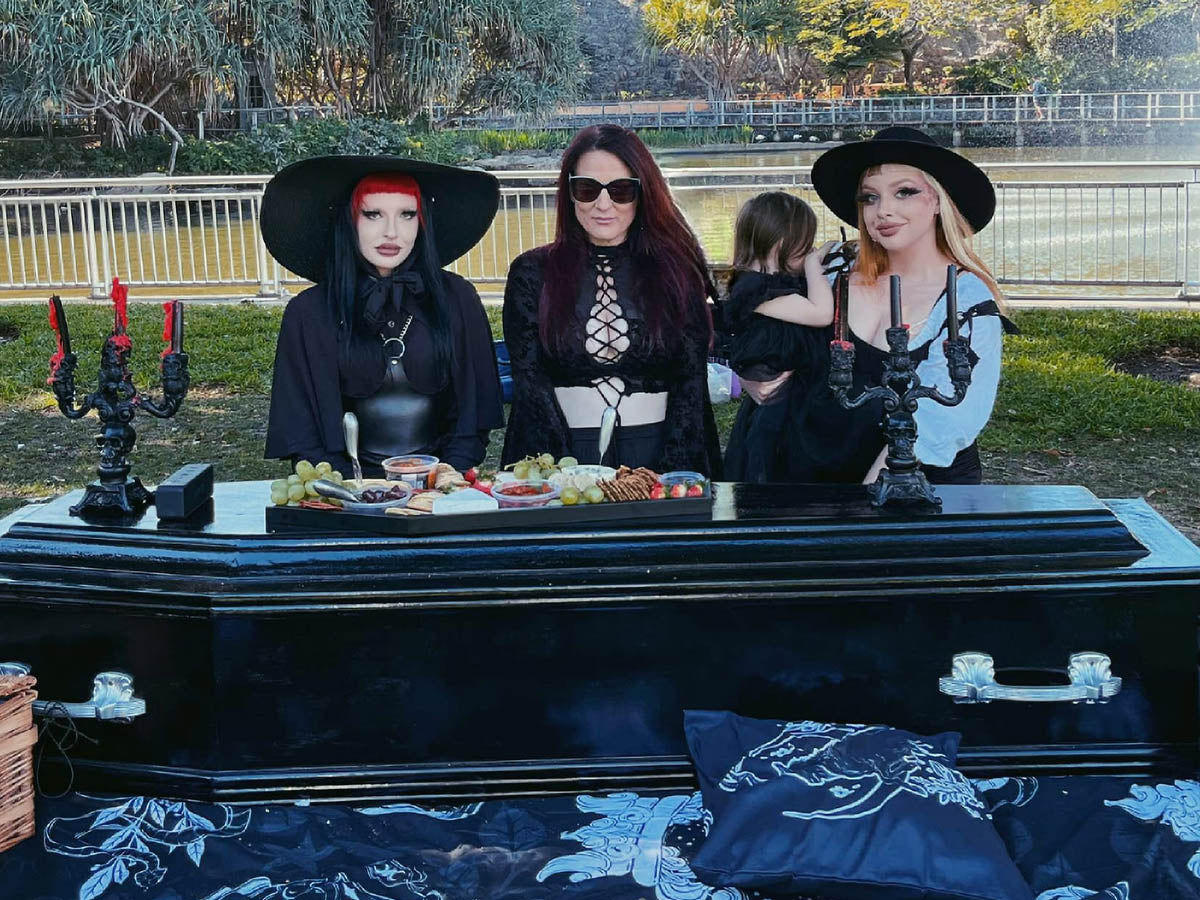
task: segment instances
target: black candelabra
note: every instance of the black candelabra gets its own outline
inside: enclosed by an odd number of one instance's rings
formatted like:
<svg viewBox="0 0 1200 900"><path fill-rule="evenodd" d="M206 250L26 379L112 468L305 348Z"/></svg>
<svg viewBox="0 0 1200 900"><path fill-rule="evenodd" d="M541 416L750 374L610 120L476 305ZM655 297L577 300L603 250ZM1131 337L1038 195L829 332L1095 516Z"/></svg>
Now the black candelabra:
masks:
<svg viewBox="0 0 1200 900"><path fill-rule="evenodd" d="M55 394L59 408L68 419L80 419L95 409L101 422L101 429L95 439L101 453L97 480L87 485L83 498L69 509L72 515L101 514L133 514L153 501L153 494L136 477L131 477L128 457L137 438L132 423L137 409L141 408L158 418L174 417L186 395L189 385L188 356L182 349L183 329L182 306L178 300L164 305L166 312L164 339L170 342L161 359L163 398L161 404L140 393L134 385L127 367L132 344L126 332L126 287L114 280L115 322L113 332L105 341L101 351L98 389L76 403L75 372L79 361L72 351L62 304L57 296L50 299L50 321L58 336L58 351L51 361L51 374L48 380Z"/></svg>
<svg viewBox="0 0 1200 900"><path fill-rule="evenodd" d="M955 406L963 400L971 378L968 341L959 335L956 303L957 269L952 265L948 267L946 287L948 335L943 345L954 393L948 397L933 386L922 385L909 351L909 327L902 323L899 275L890 276L891 325L885 333L889 349L880 385L865 388L855 397L848 396L854 381L855 346L846 339L846 315L848 304L848 279L845 272L836 280L835 338L831 343L830 388L844 408L853 409L877 399L882 401L883 411L882 427L887 441L886 464L876 481L868 486L872 504L878 507L890 503L941 505L941 498L935 494L915 455L917 428L914 416L919 399L929 398L945 406Z"/></svg>

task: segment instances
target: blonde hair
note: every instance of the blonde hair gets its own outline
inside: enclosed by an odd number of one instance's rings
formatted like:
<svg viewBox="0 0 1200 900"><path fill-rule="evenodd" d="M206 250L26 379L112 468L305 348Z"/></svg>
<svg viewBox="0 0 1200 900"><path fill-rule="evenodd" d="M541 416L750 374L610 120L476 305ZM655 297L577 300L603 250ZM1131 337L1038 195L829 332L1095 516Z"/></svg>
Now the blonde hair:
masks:
<svg viewBox="0 0 1200 900"><path fill-rule="evenodd" d="M934 219L937 248L949 257L959 266L976 275L988 288L1001 311L1007 312L1006 298L987 266L973 249L971 241L974 231L941 184L930 173L918 169L938 199L940 214ZM870 237L865 226L861 201L858 205L859 244L856 270L867 283L872 283L887 271L889 263L887 251ZM865 170L860 178L860 186L863 178L878 173L881 168L877 166Z"/></svg>

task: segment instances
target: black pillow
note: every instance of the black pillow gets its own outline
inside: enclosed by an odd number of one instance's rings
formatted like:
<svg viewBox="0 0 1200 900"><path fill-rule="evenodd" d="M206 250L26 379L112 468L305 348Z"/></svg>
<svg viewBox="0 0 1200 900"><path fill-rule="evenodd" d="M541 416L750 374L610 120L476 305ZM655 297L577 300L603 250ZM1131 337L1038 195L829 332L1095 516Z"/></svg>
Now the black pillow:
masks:
<svg viewBox="0 0 1200 900"><path fill-rule="evenodd" d="M749 719L728 712L685 711L685 731L707 809L713 816L712 830L690 863L697 876L708 885L760 890L772 896L810 894L842 900L952 898L956 900L1032 900L1032 894L995 831L969 781L953 767L961 735L951 732L926 738L888 727Z"/></svg>

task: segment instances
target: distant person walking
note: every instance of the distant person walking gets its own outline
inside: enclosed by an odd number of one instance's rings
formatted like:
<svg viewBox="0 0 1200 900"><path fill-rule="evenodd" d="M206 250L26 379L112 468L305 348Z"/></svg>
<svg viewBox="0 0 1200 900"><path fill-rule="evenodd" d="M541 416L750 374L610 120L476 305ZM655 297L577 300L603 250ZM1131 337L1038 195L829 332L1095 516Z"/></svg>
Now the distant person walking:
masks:
<svg viewBox="0 0 1200 900"><path fill-rule="evenodd" d="M1045 99L1049 92L1044 80L1039 76L1034 78L1031 87L1032 103L1035 111L1036 117L1040 120L1044 118L1044 110L1043 106Z"/></svg>

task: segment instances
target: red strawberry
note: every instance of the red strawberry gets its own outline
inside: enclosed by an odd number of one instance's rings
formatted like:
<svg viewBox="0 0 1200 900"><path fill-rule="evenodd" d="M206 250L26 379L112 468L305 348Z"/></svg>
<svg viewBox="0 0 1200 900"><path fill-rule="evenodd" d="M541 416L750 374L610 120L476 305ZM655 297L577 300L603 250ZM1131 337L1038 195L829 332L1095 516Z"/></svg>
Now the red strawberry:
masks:
<svg viewBox="0 0 1200 900"><path fill-rule="evenodd" d="M467 483L473 484L477 481L478 473L476 467L472 467L462 474Z"/></svg>
<svg viewBox="0 0 1200 900"><path fill-rule="evenodd" d="M494 483L491 479L477 479L472 486L474 488L491 496Z"/></svg>
<svg viewBox="0 0 1200 900"><path fill-rule="evenodd" d="M688 488L686 484L680 482L671 486L670 491L670 496L673 498L684 498L687 494Z"/></svg>
<svg viewBox="0 0 1200 900"><path fill-rule="evenodd" d="M686 495L688 497L702 497L704 494L704 489L702 485L697 483L698 484L693 484L687 488Z"/></svg>
<svg viewBox="0 0 1200 900"><path fill-rule="evenodd" d="M650 499L655 500L660 500L666 498L666 489L661 483L657 483L650 489Z"/></svg>

